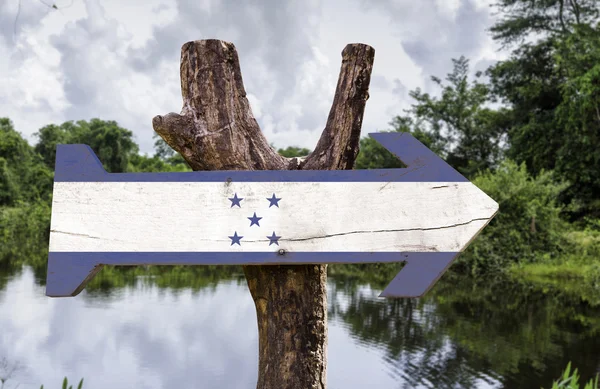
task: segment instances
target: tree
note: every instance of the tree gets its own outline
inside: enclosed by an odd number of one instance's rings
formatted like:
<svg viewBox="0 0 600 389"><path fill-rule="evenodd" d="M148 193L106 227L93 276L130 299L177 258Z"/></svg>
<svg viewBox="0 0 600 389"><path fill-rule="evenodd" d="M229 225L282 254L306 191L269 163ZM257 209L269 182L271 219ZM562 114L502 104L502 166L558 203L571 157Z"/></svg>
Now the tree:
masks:
<svg viewBox="0 0 600 389"><path fill-rule="evenodd" d="M305 148L301 148L293 146L289 146L285 149L279 149L278 152L281 155L288 158L299 157L304 157L310 154L311 152L309 149Z"/></svg>
<svg viewBox="0 0 600 389"><path fill-rule="evenodd" d="M562 99L556 111L556 119L559 125L564 128L566 136L561 137L562 144L556 156L558 172L571 182L563 197L567 199L576 199L576 203L572 204L571 211L578 216L588 215L600 217L600 184L600 22L595 28L585 25L577 26L574 33L569 35L558 47L555 57L557 64L567 75L568 79L560 88ZM572 154L577 149L577 155Z"/></svg>
<svg viewBox="0 0 600 389"><path fill-rule="evenodd" d="M135 155L131 156L127 170L129 172L178 172L189 171L191 170L185 161L178 163L172 163L171 160L166 161L156 156L150 157L139 155Z"/></svg>
<svg viewBox="0 0 600 389"><path fill-rule="evenodd" d="M509 144L506 156L520 163L525 162L530 173L537 174L542 170L552 170L555 166L555 157L556 151L560 146L562 131L554 119L554 112L562 100L560 92L560 86L563 80L561 76L555 72L553 60L553 42L546 41L536 44L526 44L514 51L510 59L499 63L487 70L492 84L491 89L497 99L508 106L509 112L509 119L507 135Z"/></svg>
<svg viewBox="0 0 600 389"><path fill-rule="evenodd" d="M363 137L360 141L360 150L355 165L355 169L372 169L395 168L403 168L407 166L399 160L399 159L371 137ZM403 132L410 132L414 135L416 135L412 130L412 120L409 118L405 118L397 117L389 124L394 126L394 131ZM423 142L422 138L416 138Z"/></svg>
<svg viewBox="0 0 600 389"><path fill-rule="evenodd" d="M173 149L180 153L194 170L271 170L306 169L311 170L352 169L357 154L361 124L368 93L374 54L373 48L360 44L347 45L342 54L343 60L334 100L325 129L314 151L302 161L280 155L268 144L251 112L243 84L237 53L233 44L217 40L191 41L183 45L181 53L181 81L184 103L181 115L172 113L153 118L153 128ZM291 388L325 388L327 323L326 295L326 265L289 265L285 266L245 266L244 271L250 292L256 305L259 335L259 375L257 389Z"/></svg>
<svg viewBox="0 0 600 389"><path fill-rule="evenodd" d="M419 89L410 92L410 96L416 101L404 116L396 116L390 124L394 131L409 132L465 176L471 177L476 173L496 166L502 155L500 143L505 132L503 111L495 111L485 106L489 101L489 89L485 84L475 81L471 83L468 80L469 64L465 56L453 60L453 71L446 76L447 84L433 75L432 80L442 90L441 97L433 97ZM361 143L361 152L357 160L357 168L388 168L404 166L400 161L371 138L365 138Z"/></svg>
<svg viewBox="0 0 600 389"><path fill-rule="evenodd" d="M42 128L34 134L39 139L35 149L42 157L47 166L54 170L55 157L57 144L69 144L80 143L89 145L103 163L104 168L109 172L117 173L126 171L131 157L137 154L139 149L133 138L133 133L121 127L114 121L106 121L95 118L88 122L83 120L75 122L69 121L64 123L59 126L49 125Z"/></svg>
<svg viewBox="0 0 600 389"><path fill-rule="evenodd" d="M490 29L493 39L499 42L505 47L521 45L528 39L535 35L539 36L541 40L551 39L572 32L575 25L590 24L597 20L600 15L600 6L596 0L541 0L537 1L525 0L499 0L495 5L502 17Z"/></svg>
<svg viewBox="0 0 600 389"><path fill-rule="evenodd" d="M181 165L185 165L188 169L187 164L182 156L174 151L156 132L153 136L155 140L154 148L155 146L155 157L174 166Z"/></svg>
<svg viewBox="0 0 600 389"><path fill-rule="evenodd" d="M429 125L422 130L429 135L443 151L446 161L457 170L468 177L473 176L476 172L486 170L496 165L501 155L499 145L502 134L502 128L497 126L496 116L494 111L484 106L489 100L489 88L484 84L476 81L468 83L469 62L464 56L453 60L453 71L445 77L449 84L444 84L440 79L434 76L431 80L443 90L440 98L435 98L417 89L409 94L417 101L409 112ZM477 78L482 74L478 73Z"/></svg>
<svg viewBox="0 0 600 389"><path fill-rule="evenodd" d="M11 121L7 118L0 118L0 206L14 206L18 201L28 202L43 199L49 199L52 186L52 172L44 165L40 156L35 153L33 149L23 137L15 130Z"/></svg>
<svg viewBox="0 0 600 389"><path fill-rule="evenodd" d="M70 141L73 137L72 130L75 125L71 122L66 122L59 126L52 124L43 127L34 134L39 140L35 146L35 151L41 155L45 164L52 169L54 168L56 153L56 148L58 144L75 143Z"/></svg>
<svg viewBox="0 0 600 389"><path fill-rule="evenodd" d="M516 46L508 60L502 61L488 69L493 95L508 106L508 145L507 156L518 163L525 162L530 173L537 176L542 170L555 170L572 183L561 195L562 201L570 205L572 219L577 219L590 212L598 213L598 205L592 194L600 181L599 170L593 156L600 145L594 131L594 95L600 86L593 82L593 68L597 63L593 54L599 31L590 27L598 20L600 13L600 3L593 0L545 0L541 1L517 0L502 0L496 5L503 14L503 18L491 28L493 38L506 47ZM587 97L586 108L582 105L584 93Z"/></svg>
<svg viewBox="0 0 600 389"><path fill-rule="evenodd" d="M461 254L454 265L454 270L469 272L474 275L488 273L488 274L505 272L514 263L529 263L538 261L543 257L558 258L571 248L564 237L565 223L559 216L563 205L557 203L558 194L565 188L565 184L556 181L552 173L543 171L535 177L531 177L526 170L524 164L519 165L506 158L493 173L488 171L476 176L471 182L499 203L499 212L472 244Z"/></svg>

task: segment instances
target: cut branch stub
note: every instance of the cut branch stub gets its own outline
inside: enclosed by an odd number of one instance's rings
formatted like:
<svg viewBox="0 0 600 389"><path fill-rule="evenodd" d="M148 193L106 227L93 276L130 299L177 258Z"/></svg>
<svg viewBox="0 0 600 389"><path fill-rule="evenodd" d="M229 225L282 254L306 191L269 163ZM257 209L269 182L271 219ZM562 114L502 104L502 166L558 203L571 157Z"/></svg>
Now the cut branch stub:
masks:
<svg viewBox="0 0 600 389"><path fill-rule="evenodd" d="M289 162L270 147L252 113L243 84L237 52L233 44L218 40L202 40L189 42L183 45L181 52L181 83L183 102L181 114L170 113L164 116L156 116L153 120L153 128L171 147L182 155L193 170L280 170L288 168Z"/></svg>
<svg viewBox="0 0 600 389"><path fill-rule="evenodd" d="M348 44L342 52L342 64L333 103L328 118L327 123L315 149L305 160L301 166L302 169L315 170L339 170L352 169L359 150L359 144L362 122L365 106L369 96L368 91L374 58L375 50L370 46L362 44Z"/></svg>

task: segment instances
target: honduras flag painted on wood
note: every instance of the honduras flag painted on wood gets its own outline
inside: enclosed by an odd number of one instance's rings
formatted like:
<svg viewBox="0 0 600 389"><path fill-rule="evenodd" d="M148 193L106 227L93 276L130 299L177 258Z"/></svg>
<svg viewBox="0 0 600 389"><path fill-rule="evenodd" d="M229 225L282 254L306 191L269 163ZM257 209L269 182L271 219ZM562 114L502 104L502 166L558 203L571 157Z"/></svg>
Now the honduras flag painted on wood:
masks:
<svg viewBox="0 0 600 389"><path fill-rule="evenodd" d="M401 159L409 167L401 169L351 170L335 171L319 170L253 171L204 171L173 173L107 173L88 145L58 145L52 211L47 287L47 296L76 296L104 265L255 265L397 262L407 263L381 295L387 297L418 297L426 293L456 257L490 221L498 210L499 205L408 133L372 133L372 137Z"/></svg>

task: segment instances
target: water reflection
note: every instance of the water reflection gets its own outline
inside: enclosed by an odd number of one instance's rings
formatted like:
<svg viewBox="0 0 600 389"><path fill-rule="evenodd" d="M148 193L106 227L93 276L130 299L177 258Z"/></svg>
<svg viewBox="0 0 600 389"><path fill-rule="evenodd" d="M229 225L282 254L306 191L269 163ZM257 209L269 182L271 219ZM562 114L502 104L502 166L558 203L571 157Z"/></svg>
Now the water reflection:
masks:
<svg viewBox="0 0 600 389"><path fill-rule="evenodd" d="M13 278L8 282L0 300L1 319L0 354L23 362L30 369L16 378L23 387L37 387L43 382L48 388L60 382L65 374L74 380L85 377L85 388L248 388L256 379L257 353L257 330L253 300L236 281L223 281L213 290L194 292L187 290L170 291L141 283L133 287L126 287L111 296L91 296L85 292L79 297L64 299L49 299L44 294L46 289L34 285L33 273L26 271L21 275Z"/></svg>
<svg viewBox="0 0 600 389"><path fill-rule="evenodd" d="M493 388L502 387L496 374L487 366L481 366L477 370L465 362L467 356L462 349L454 343L441 324L443 318L439 317L434 303L431 298L420 299L407 299L388 301L375 297L381 291L359 290L352 294L340 295L333 288L332 317L341 318L340 322L349 329L352 338L356 338L360 343L381 349L384 353L383 362L389 372L398 384L394 388ZM338 309L336 305L340 300L347 308Z"/></svg>
<svg viewBox="0 0 600 389"><path fill-rule="evenodd" d="M364 343L376 345L385 350L385 362L405 383L396 387L465 388L500 387L505 388L538 388L542 385L549 387L570 359L580 369L583 378L589 378L600 369L600 309L591 307L579 299L534 289L529 286L501 281L476 284L469 280L447 274L424 299L379 300L374 293L365 293L358 282L354 286L352 280L340 280L333 284L331 307L332 317L336 317L349 328L350 333ZM344 289L346 301L336 298L338 286Z"/></svg>
<svg viewBox="0 0 600 389"><path fill-rule="evenodd" d="M85 377L84 388L254 388L256 383L258 346L255 307L240 272L189 274L184 273L152 278L119 274L116 288L102 278L75 298L49 299L33 271L27 267L22 273L0 274L0 355L26 366L10 381L22 388L55 387L66 374L73 382ZM514 283L476 283L447 273L430 294L421 299L384 300L377 297L383 286L367 287L362 281L338 276L329 278L329 317L328 388L529 388L549 387L570 359L586 379L600 368L600 309L575 298Z"/></svg>

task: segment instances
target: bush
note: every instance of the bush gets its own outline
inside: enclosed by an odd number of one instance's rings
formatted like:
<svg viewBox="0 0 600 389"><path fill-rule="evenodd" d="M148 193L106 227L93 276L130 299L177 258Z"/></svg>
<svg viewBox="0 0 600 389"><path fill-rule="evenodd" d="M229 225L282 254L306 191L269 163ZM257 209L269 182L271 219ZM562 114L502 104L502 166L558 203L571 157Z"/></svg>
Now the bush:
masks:
<svg viewBox="0 0 600 389"><path fill-rule="evenodd" d="M567 225L560 217L561 208L558 204L557 197L567 184L554 182L552 172L543 172L534 178L529 175L524 164L518 165L512 161L504 160L495 172L488 171L475 177L472 182L492 198L499 203L499 210L497 215L458 259L456 269L469 271L475 274L488 270L500 271L508 268L509 264L532 262L542 259L555 258L570 245L564 235Z"/></svg>
<svg viewBox="0 0 600 389"><path fill-rule="evenodd" d="M35 265L36 262L47 260L47 253L49 241L49 232L51 212L51 208L49 203L40 201L32 204L30 203L20 202L14 207L0 207L0 264L4 263L17 264L28 262L27 263Z"/></svg>

